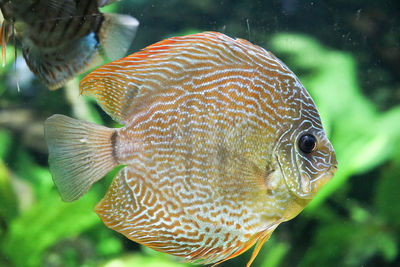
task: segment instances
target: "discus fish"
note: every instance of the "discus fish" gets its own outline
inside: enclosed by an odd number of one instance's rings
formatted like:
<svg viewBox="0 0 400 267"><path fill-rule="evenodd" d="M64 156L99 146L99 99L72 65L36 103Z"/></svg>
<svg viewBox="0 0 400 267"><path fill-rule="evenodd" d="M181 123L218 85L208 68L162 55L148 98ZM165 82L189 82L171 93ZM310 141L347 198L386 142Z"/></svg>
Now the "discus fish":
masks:
<svg viewBox="0 0 400 267"><path fill-rule="evenodd" d="M33 73L45 84L51 89L57 89L74 76L89 69L92 63L96 64L104 56L111 60L119 59L124 56L136 32L138 21L129 15L103 14L98 9L117 0L0 0L0 8L4 18L0 32L0 41L2 53L3 67L5 63L5 46L12 33L21 42L23 55L27 64Z"/></svg>
<svg viewBox="0 0 400 267"><path fill-rule="evenodd" d="M103 110L125 127L113 129L59 115L53 115L45 121L45 136L49 151L49 163L54 182L64 201L74 201L87 192L92 184L118 165L125 165L114 178L111 186L103 199L96 205L95 210L105 224L134 241L159 251L182 257L188 261L203 264L218 263L237 256L256 244L249 266L264 243L279 224L295 217L330 179L336 171L337 163L334 151L324 132L316 106L308 93L293 72L271 53L242 39L233 39L220 33L208 32L186 36L169 38L122 59L106 64L87 75L80 83L81 94L95 97Z"/></svg>

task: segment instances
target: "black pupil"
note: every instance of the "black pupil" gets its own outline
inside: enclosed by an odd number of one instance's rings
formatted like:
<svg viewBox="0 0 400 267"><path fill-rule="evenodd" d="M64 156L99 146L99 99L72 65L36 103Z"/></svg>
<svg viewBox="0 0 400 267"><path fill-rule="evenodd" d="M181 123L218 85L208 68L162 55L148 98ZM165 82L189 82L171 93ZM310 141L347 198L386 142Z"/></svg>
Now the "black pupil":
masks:
<svg viewBox="0 0 400 267"><path fill-rule="evenodd" d="M311 153L316 148L316 144L317 140L316 140L315 136L314 136L310 134L306 134L302 136L301 136L299 140L299 147L302 152L307 153Z"/></svg>

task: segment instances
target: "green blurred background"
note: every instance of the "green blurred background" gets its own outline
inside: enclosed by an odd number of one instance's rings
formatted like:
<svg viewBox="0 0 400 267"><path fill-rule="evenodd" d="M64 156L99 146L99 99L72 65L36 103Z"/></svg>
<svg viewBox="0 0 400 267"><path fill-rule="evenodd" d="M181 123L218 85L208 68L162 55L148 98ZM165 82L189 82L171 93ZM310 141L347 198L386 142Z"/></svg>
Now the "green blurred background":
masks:
<svg viewBox="0 0 400 267"><path fill-rule="evenodd" d="M167 37L209 30L224 32L230 36L244 38L271 51L285 62L298 76L315 100L328 135L336 151L339 164L337 175L298 217L280 226L262 249L253 266L399 266L400 227L400 1L357 0L353 1L337 0L315 1L289 0L279 1L241 0L221 1L207 0L125 0L104 8L104 12L129 13L138 19L141 24L131 48L131 53ZM115 126L93 100L78 96L78 83L82 75L58 91L50 91L32 76L20 56L14 69L13 47L8 45L6 66L0 69L0 266L105 266L109 267L128 266L154 267L159 266L189 266L172 257L141 247L104 226L94 212L92 207L102 198L110 183L113 173L95 185L87 195L73 203L62 203L53 185L47 163L47 152L43 137L43 121L52 114L59 113L111 126ZM220 266L244 266L250 257L250 251ZM17 90L16 79L22 89Z"/></svg>

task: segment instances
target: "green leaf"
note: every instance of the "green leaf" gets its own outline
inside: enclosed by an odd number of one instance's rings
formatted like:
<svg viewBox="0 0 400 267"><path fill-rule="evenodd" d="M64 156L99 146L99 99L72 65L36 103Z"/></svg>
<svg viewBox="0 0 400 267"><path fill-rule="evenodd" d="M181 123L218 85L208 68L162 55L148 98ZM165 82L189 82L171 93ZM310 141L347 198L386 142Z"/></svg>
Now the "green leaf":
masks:
<svg viewBox="0 0 400 267"><path fill-rule="evenodd" d="M388 262L394 261L398 253L397 248L396 239L392 232L386 231L384 226L378 221L371 220L365 223L349 222L350 221L335 222L319 227L315 238L312 245L308 250L308 252L299 264L300 267L305 266L361 266L367 263L369 259L377 255L381 254L384 259Z"/></svg>
<svg viewBox="0 0 400 267"><path fill-rule="evenodd" d="M374 201L374 206L378 213L388 221L398 227L400 227L400 195L399 191L400 187L400 181L399 177L400 169L400 164L397 162L392 162L391 164L387 165L382 176L378 179ZM400 228L397 233L400 235Z"/></svg>
<svg viewBox="0 0 400 267"><path fill-rule="evenodd" d="M15 193L14 188L12 187L10 174L4 163L0 159L0 218L0 237L2 236L3 228L2 230L1 225L8 225L12 218L14 218L18 213L18 205Z"/></svg>
<svg viewBox="0 0 400 267"><path fill-rule="evenodd" d="M264 260L261 265L261 267L276 267L281 266L281 264L284 258L287 254L289 252L290 248L289 244L281 242L276 242L273 247L271 245L264 255Z"/></svg>
<svg viewBox="0 0 400 267"><path fill-rule="evenodd" d="M113 255L117 255L122 252L122 245L120 239L119 239L112 235L106 233L110 233L107 231L101 231L100 235L100 240L97 246L97 252L101 255L108 256ZM101 226L104 227L106 226Z"/></svg>
<svg viewBox="0 0 400 267"><path fill-rule="evenodd" d="M11 223L9 231L2 245L2 249L15 266L40 266L41 261L44 251L57 242L64 239L75 237L87 229L101 222L92 209L96 201L95 195L90 192L84 196L81 200L71 204L62 202L56 191L52 191L41 198L37 204L24 214L16 219Z"/></svg>
<svg viewBox="0 0 400 267"><path fill-rule="evenodd" d="M16 154L14 162L13 161L12 166L14 170L18 176L26 181L33 186L33 190L34 189L37 196L39 196L48 192L54 187L52 180L51 175L48 168L42 167L37 164L34 157L25 149L23 147L19 147L14 154Z"/></svg>
<svg viewBox="0 0 400 267"><path fill-rule="evenodd" d="M4 158L8 152L9 149L11 145L12 140L11 135L8 131L0 129L0 159L4 159Z"/></svg>
<svg viewBox="0 0 400 267"><path fill-rule="evenodd" d="M149 267L179 267L190 266L189 264L181 263L173 261L161 255L157 256L138 254L133 254L129 255L124 255L109 261L101 265L103 267L128 267L132 266Z"/></svg>

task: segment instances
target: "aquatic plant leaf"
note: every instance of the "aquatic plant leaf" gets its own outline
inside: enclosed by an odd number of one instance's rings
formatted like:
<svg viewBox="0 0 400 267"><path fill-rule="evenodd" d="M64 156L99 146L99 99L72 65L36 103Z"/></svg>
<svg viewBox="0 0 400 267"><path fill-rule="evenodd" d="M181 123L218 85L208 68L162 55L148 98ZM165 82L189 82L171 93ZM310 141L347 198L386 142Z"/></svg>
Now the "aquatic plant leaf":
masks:
<svg viewBox="0 0 400 267"><path fill-rule="evenodd" d="M14 189L11 183L11 175L3 161L0 158L0 217L0 238L3 234L3 229L2 229L4 225L8 225L12 218L18 215L18 208L17 201Z"/></svg>
<svg viewBox="0 0 400 267"><path fill-rule="evenodd" d="M397 236L400 236L400 193L399 195L400 181L399 177L400 169L400 156L397 161L395 161L388 165L385 169L383 174L377 182L376 191L374 201L374 206L378 213L383 217L389 222L397 227L398 231Z"/></svg>
<svg viewBox="0 0 400 267"><path fill-rule="evenodd" d="M11 141L12 141L11 135L8 131L4 130L0 130L0 159L3 159L6 155L11 145Z"/></svg>
<svg viewBox="0 0 400 267"><path fill-rule="evenodd" d="M181 263L172 261L166 258L158 256L155 257L150 255L136 254L132 254L128 255L123 255L117 258L111 260L101 265L104 267L125 267L130 266L153 267L160 267L158 266L167 267L179 267L192 266L189 264Z"/></svg>
<svg viewBox="0 0 400 267"><path fill-rule="evenodd" d="M348 221L344 221L334 222L328 225L323 226L318 229L317 234L311 247L307 250L308 252L297 266L301 267L310 266L360 266L367 263L371 257L381 254L387 262L393 261L398 253L396 245L396 240L392 233L384 230L384 226L377 221L370 221L364 224Z"/></svg>
<svg viewBox="0 0 400 267"><path fill-rule="evenodd" d="M51 175L48 169L37 164L35 159L31 153L26 149L22 145L16 149L15 154L16 155L15 159L12 163L12 167L18 177L29 183L35 191L36 196L40 196L47 193L52 189L54 185L51 178Z"/></svg>
<svg viewBox="0 0 400 267"><path fill-rule="evenodd" d="M269 246L269 248L264 255L264 259L261 265L261 267L277 267L282 265L282 262L289 252L290 248L290 245L286 243L282 242L276 242L273 246Z"/></svg>
<svg viewBox="0 0 400 267"><path fill-rule="evenodd" d="M75 237L76 235L100 222L92 209L96 201L95 193L88 193L84 200L71 204L65 203L61 201L57 193L54 190L44 196L29 210L13 221L1 248L15 266L40 266L43 252L52 245L61 240Z"/></svg>
<svg viewBox="0 0 400 267"><path fill-rule="evenodd" d="M100 240L100 241L97 245L97 252L101 255L108 256L117 255L122 252L122 246L121 241L114 236L109 235L105 236L103 235ZM103 231L99 231L102 233L107 233L109 232Z"/></svg>

